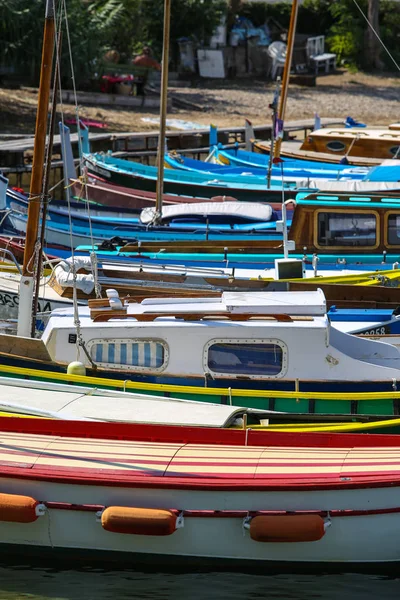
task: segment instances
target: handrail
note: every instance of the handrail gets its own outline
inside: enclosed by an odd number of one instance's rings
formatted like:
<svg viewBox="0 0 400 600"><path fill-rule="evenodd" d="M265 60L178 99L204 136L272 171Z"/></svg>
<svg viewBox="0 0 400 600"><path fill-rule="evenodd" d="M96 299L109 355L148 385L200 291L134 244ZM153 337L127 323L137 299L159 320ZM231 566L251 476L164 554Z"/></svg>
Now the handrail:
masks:
<svg viewBox="0 0 400 600"><path fill-rule="evenodd" d="M14 255L10 250L5 248L1 248L0 250L0 254L3 253L9 256L11 260L15 265L20 275L22 275L22 271L21 268Z"/></svg>

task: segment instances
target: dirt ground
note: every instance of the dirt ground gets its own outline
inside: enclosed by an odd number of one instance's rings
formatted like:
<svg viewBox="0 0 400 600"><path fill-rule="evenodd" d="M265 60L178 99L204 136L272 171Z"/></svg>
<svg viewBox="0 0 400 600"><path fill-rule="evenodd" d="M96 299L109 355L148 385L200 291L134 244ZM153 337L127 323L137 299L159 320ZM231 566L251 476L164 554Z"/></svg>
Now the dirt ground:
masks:
<svg viewBox="0 0 400 600"><path fill-rule="evenodd" d="M289 89L286 120L313 118L315 111L322 117L345 117L349 115L370 125L387 124L400 120L399 88L400 78L394 75L368 75L360 72L354 73L342 71L335 74L318 77L316 87L312 88L293 85ZM275 83L258 80L242 79L240 80L205 80L188 87L171 88L171 93L175 96L201 107L201 110L173 109L167 117L190 121L208 126L211 122L218 126L242 126L245 117L250 119L255 124L267 123L271 117L268 105L272 100ZM35 90L0 88L0 133L24 133L29 134L34 132L37 97ZM83 117L97 120L107 124L107 131L117 131L132 132L158 129L154 123L146 123L142 118L157 118L158 111L144 112L122 109L110 109L82 106L79 113ZM73 105L64 105L63 109L65 118L74 118L75 110Z"/></svg>

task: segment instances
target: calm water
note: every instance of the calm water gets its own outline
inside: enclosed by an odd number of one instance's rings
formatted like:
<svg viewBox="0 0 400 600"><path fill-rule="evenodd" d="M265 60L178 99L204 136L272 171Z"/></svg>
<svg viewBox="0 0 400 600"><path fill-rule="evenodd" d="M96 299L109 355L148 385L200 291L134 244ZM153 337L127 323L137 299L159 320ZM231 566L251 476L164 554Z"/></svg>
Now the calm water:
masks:
<svg viewBox="0 0 400 600"><path fill-rule="evenodd" d="M398 579L392 577L352 574L330 575L296 575L284 574L267 576L232 573L151 574L132 571L105 571L101 569L73 570L62 571L46 568L22 566L18 567L8 567L0 565L0 600L32 599L37 600L185 600L257 600L265 598L271 599L306 600L322 599L327 600L381 600L400 599L400 572Z"/></svg>

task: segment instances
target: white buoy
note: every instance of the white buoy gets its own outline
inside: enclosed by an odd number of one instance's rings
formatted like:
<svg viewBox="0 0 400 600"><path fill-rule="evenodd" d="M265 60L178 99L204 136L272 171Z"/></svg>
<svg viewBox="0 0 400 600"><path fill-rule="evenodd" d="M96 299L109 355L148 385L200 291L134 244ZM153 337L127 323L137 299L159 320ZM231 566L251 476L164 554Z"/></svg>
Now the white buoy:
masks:
<svg viewBox="0 0 400 600"><path fill-rule="evenodd" d="M70 363L69 364L67 368L67 374L72 375L76 375L85 376L86 374L86 368L84 364L82 362L78 361L74 361Z"/></svg>

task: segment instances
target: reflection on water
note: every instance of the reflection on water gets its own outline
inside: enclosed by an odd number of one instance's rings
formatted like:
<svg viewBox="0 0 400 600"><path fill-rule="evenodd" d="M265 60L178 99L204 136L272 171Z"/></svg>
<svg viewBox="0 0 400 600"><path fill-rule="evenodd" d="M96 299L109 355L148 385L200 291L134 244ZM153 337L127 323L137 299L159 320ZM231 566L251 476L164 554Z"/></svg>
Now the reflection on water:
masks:
<svg viewBox="0 0 400 600"><path fill-rule="evenodd" d="M72 570L59 571L54 569L24 566L16 567L0 567L0 600L30 599L37 600L122 600L130 599L145 600L257 600L266 598L270 599L307 600L319 599L328 600L389 600L400 599L400 580L392 577L362 575L358 574L324 575L247 575L235 573L201 573L169 574L159 573L151 574L126 570L122 571L106 571L102 569Z"/></svg>

